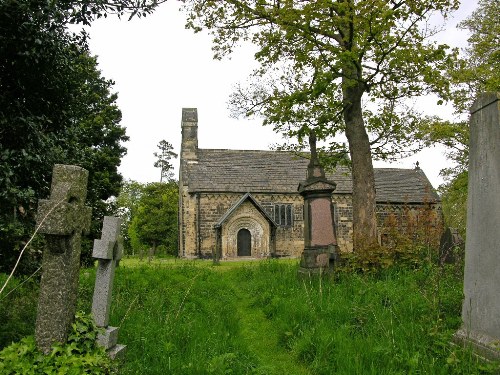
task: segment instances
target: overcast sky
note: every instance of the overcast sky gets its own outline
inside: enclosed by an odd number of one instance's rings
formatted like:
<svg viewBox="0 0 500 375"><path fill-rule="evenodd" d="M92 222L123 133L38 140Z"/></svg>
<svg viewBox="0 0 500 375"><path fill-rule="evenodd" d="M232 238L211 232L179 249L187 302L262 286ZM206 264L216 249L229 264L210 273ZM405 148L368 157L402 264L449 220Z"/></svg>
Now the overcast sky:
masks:
<svg viewBox="0 0 500 375"><path fill-rule="evenodd" d="M273 132L271 127L265 127L257 120L236 120L229 117L227 102L234 85L245 80L255 66L252 48L241 48L229 59L218 61L212 60L211 40L207 33L196 34L184 28L185 18L183 13L178 11L178 2L171 1L160 6L153 14L143 18L129 21L112 17L95 21L89 29L91 53L98 56L99 67L105 77L116 82L114 88L118 95L118 103L123 115L122 125L126 128L130 141L125 144L128 150L119 169L125 178L143 182L159 181L160 171L153 166L155 159L153 155L160 140L164 139L173 144L175 152L179 153L181 136L181 112L184 107L198 107L199 127L199 148L247 149L269 149L270 145L280 141L280 137ZM435 188L443 181L438 172L448 164L442 149L432 148L397 163L375 163L376 167L388 166L393 167L412 168L417 160ZM464 46L468 35L456 29L456 24L471 13L476 8L477 0L463 0L461 8L452 19L447 22L447 30L440 36L444 42L452 46ZM452 109L434 106L435 99L421 102L428 114L443 114L452 115ZM178 159L174 163L177 171Z"/></svg>

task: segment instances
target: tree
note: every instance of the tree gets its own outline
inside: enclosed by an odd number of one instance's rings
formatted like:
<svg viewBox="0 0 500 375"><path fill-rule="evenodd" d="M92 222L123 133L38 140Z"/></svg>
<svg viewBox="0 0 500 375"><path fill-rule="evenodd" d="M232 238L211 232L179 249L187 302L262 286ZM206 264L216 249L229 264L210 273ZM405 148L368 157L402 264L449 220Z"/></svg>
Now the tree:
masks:
<svg viewBox="0 0 500 375"><path fill-rule="evenodd" d="M122 219L122 225L121 232L124 242L125 252L134 254L134 249L132 245L132 240L130 237L129 230L132 220L136 215L139 208L139 204L145 187L145 185L133 180L127 180L123 182L122 187L116 201L117 209L117 213Z"/></svg>
<svg viewBox="0 0 500 375"><path fill-rule="evenodd" d="M77 164L90 170L89 180L88 203L93 209L93 237L96 237L99 226L98 221L112 209L106 201L110 196L118 194L121 181L117 168L126 150L120 143L126 140L125 129L120 126L121 114L116 104L116 94L111 93L113 82L103 78L97 68L96 58L89 56L85 33L76 34L68 32L66 27L69 22L87 23L110 12L120 15L137 13L144 6L145 14L151 11L157 3L148 1L134 2L128 0L105 2L100 0L76 2L63 1L51 2L37 0L5 0L0 3L0 232L1 271L9 271L21 248L33 231L37 200L48 196L52 169L54 163ZM36 259L25 267L26 272L36 264ZM33 248L32 255L40 254ZM88 239L87 251L92 245Z"/></svg>
<svg viewBox="0 0 500 375"><path fill-rule="evenodd" d="M174 181L173 165L169 162L173 158L177 158L178 156L173 150L173 146L168 142L164 140L159 142L158 147L161 152L155 152L154 155L158 160L154 163L154 167L160 168L161 171L160 182L162 182L164 177L168 182Z"/></svg>
<svg viewBox="0 0 500 375"><path fill-rule="evenodd" d="M178 247L178 228L177 224L178 206L178 185L174 180L167 183L150 183L144 189L139 202L139 206L129 229L130 236L132 237L136 234L142 243L153 248L153 253L158 246L165 246L167 254L173 255L177 255Z"/></svg>
<svg viewBox="0 0 500 375"><path fill-rule="evenodd" d="M500 12L500 4L496 1L480 0L477 9L457 27L470 32L468 43L455 63L448 68L447 77L452 82L453 102L456 114L462 117L466 117L472 104L479 94L483 92L500 90L500 51L497 47L500 43L500 20L497 16ZM429 144L442 144L448 149L447 155L454 165L441 171L446 178L446 182L440 187L443 203L443 209L447 225L456 228L465 236L467 188L469 155L469 125L468 120L453 122L434 117L422 123L421 136Z"/></svg>
<svg viewBox="0 0 500 375"><path fill-rule="evenodd" d="M425 0L413 1L383 0L361 1L354 0L276 1L231 0L222 2L211 0L186 0L185 5L188 16L188 26L198 32L206 26L213 34L215 58L230 54L240 40L250 40L260 48L255 56L260 65L251 78L257 83L239 98L245 115L259 114L265 117L265 123L274 125L276 130L282 130L294 124L300 124L291 134L301 137L313 130L320 139L343 132L347 139L353 179L353 206L354 246L357 252L377 244L374 175L372 161L372 144L374 140L404 139L405 130L414 128L415 115L404 117L404 113L396 113L396 104L403 98L424 95L434 90L446 98L448 83L441 73L452 54L447 54L447 46L435 44L428 39L435 31L425 23L433 11L445 14L457 8L458 0ZM363 110L364 104L368 101L377 105Z"/></svg>

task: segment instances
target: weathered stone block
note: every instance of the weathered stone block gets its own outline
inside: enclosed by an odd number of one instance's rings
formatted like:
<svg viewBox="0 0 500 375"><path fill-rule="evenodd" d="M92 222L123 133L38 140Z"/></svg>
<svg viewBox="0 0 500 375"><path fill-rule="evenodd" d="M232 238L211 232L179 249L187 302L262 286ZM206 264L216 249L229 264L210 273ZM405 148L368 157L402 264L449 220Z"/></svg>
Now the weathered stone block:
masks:
<svg viewBox="0 0 500 375"><path fill-rule="evenodd" d="M118 345L116 345L108 350L107 353L111 359L116 360L123 360L125 356L126 352L126 345L116 344Z"/></svg>
<svg viewBox="0 0 500 375"><path fill-rule="evenodd" d="M109 326L105 328L103 333L99 334L97 338L97 344L107 349L111 348L117 344L118 338L118 334L119 328L117 327L113 327Z"/></svg>

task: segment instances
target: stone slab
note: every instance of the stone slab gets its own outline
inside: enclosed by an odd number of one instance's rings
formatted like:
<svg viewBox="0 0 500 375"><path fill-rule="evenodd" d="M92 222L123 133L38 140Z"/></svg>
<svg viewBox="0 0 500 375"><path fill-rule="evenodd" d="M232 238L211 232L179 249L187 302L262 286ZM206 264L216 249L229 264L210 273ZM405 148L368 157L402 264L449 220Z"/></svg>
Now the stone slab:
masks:
<svg viewBox="0 0 500 375"><path fill-rule="evenodd" d="M104 332L98 335L97 340L96 340L98 345L103 347L107 349L109 349L116 345L118 340L118 335L119 327L113 327L109 326L105 328Z"/></svg>
<svg viewBox="0 0 500 375"><path fill-rule="evenodd" d="M466 348L470 347L479 356L487 360L492 361L500 361L500 340L492 338L486 335L475 332L468 332L463 328L462 328L456 332L452 338L454 343L463 347Z"/></svg>
<svg viewBox="0 0 500 375"><path fill-rule="evenodd" d="M97 326L102 327L106 327L109 322L109 314L111 303L113 282L115 270L115 260L99 260L99 264L96 273L96 281L94 289L92 308L92 315Z"/></svg>
<svg viewBox="0 0 500 375"><path fill-rule="evenodd" d="M468 332L468 337L478 337L484 335L500 341L500 232L499 228L500 216L500 93L488 93L480 96L474 104L470 120L470 147L466 235L464 281L464 299L462 313L463 328Z"/></svg>
<svg viewBox="0 0 500 375"><path fill-rule="evenodd" d="M118 344L108 350L107 353L110 358L114 360L124 360L126 352L126 347L128 346L124 345Z"/></svg>

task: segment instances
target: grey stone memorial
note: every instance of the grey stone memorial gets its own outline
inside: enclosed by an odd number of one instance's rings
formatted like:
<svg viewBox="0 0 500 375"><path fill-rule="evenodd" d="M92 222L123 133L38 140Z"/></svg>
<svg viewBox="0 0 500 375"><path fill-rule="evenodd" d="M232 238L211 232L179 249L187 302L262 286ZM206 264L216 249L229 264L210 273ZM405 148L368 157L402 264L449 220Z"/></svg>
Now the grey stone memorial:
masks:
<svg viewBox="0 0 500 375"><path fill-rule="evenodd" d="M308 166L306 181L300 183L298 189L299 193L304 197L304 250L301 257L299 272L309 274L327 272L331 269L338 253L338 248L334 225L334 209L332 203L331 196L336 187L335 183L326 179L324 171L318 160L316 148L316 138L314 133L311 133L309 138L311 150L311 155L310 162Z"/></svg>
<svg viewBox="0 0 500 375"><path fill-rule="evenodd" d="M77 166L67 165L55 165L53 171L50 200L39 200L37 216L37 224L40 233L45 236L46 248L43 253L42 270L35 334L37 347L46 354L50 352L52 344L56 342L65 343L76 312L81 246L81 233L88 233L90 228L91 208L84 206L87 190L88 171Z"/></svg>
<svg viewBox="0 0 500 375"><path fill-rule="evenodd" d="M439 254L439 260L440 264L451 264L456 262L460 259L463 259L463 255L465 247L465 243L463 239L459 234L457 229L448 227L444 232L441 237L440 241Z"/></svg>
<svg viewBox="0 0 500 375"><path fill-rule="evenodd" d="M108 327L112 293L113 281L116 267L123 254L123 249L120 237L120 232L121 218L106 216L104 219L101 239L96 239L94 242L93 252L92 256L98 260L92 308L92 315L97 326L103 328L104 332L98 336L97 341L99 345L104 347L111 358L123 357L127 346L117 344L119 327Z"/></svg>
<svg viewBox="0 0 500 375"><path fill-rule="evenodd" d="M500 100L500 93L485 93L478 97L471 109L470 128L470 152L468 190L464 282L464 299L462 313L462 328L454 335L454 341L464 345L471 345L479 355L489 359L500 360Z"/></svg>

